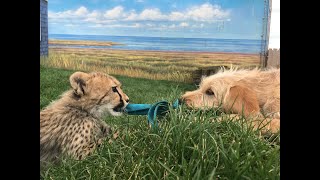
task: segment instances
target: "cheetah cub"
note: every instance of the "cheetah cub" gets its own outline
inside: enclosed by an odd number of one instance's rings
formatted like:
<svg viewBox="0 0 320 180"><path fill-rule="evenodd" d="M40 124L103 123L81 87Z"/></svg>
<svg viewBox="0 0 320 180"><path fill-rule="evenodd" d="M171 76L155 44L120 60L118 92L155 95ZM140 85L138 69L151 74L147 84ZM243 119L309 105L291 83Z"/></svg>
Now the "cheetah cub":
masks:
<svg viewBox="0 0 320 180"><path fill-rule="evenodd" d="M70 156L75 159L80 160L91 154L104 140L111 132L111 128L101 119L107 115L118 116L122 115L122 110L125 108L129 101L128 96L122 91L120 82L115 78L109 75L101 73L92 73L76 72L70 76L70 82L72 89L62 94L61 98L53 102L42 110L40 113L40 162L55 162L64 155Z"/></svg>

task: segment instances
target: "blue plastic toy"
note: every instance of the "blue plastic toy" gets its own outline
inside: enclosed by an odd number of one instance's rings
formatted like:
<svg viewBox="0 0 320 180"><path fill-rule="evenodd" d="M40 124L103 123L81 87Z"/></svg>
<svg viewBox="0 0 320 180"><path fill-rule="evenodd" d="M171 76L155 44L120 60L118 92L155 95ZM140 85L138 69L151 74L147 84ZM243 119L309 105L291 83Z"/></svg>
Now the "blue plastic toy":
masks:
<svg viewBox="0 0 320 180"><path fill-rule="evenodd" d="M128 104L125 109L124 111L129 115L147 115L148 119L148 123L151 124L152 127L157 127L158 125L157 120L157 116L161 117L163 116L169 111L170 103L166 101L162 101L152 104ZM179 100L177 100L172 104L172 108L174 109L178 108L179 104Z"/></svg>

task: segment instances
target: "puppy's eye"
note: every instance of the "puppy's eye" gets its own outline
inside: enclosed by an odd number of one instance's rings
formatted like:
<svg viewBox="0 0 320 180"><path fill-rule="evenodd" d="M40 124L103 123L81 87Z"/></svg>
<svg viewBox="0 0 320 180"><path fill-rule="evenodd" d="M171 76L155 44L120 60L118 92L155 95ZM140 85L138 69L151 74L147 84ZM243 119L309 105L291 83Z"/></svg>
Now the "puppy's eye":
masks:
<svg viewBox="0 0 320 180"><path fill-rule="evenodd" d="M118 92L117 91L116 87L112 87L112 91L114 92Z"/></svg>
<svg viewBox="0 0 320 180"><path fill-rule="evenodd" d="M205 93L208 95L214 95L214 92L210 89L208 89Z"/></svg>

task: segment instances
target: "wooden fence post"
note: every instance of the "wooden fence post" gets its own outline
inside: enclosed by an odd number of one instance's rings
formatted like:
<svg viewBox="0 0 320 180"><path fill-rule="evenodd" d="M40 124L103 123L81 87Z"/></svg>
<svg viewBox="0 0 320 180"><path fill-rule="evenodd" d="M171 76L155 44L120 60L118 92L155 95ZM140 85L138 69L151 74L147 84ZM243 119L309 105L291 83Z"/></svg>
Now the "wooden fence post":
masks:
<svg viewBox="0 0 320 180"><path fill-rule="evenodd" d="M268 50L267 63L267 67L270 68L268 67L273 67L280 68L280 49L273 48L275 49L270 49Z"/></svg>

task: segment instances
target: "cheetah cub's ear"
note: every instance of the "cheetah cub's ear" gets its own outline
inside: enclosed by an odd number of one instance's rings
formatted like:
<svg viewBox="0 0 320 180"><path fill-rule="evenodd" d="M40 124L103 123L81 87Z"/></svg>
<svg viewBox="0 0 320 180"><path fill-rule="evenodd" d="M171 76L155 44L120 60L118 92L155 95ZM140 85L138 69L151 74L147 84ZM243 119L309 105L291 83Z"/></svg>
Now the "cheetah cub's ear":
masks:
<svg viewBox="0 0 320 180"><path fill-rule="evenodd" d="M69 79L70 81L70 83L73 89L74 89L74 93L79 96L83 96L85 94L86 90L86 82L88 79L90 75L86 73L82 72L75 72L75 73L71 75Z"/></svg>

